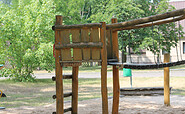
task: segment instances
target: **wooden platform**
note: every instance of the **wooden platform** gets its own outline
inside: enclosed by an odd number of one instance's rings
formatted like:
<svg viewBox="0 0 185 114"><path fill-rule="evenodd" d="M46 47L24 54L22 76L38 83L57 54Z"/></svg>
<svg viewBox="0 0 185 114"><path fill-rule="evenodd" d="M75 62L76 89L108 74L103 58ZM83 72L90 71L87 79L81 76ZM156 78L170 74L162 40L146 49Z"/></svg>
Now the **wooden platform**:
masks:
<svg viewBox="0 0 185 114"><path fill-rule="evenodd" d="M164 88L162 87L134 87L130 88L121 88L120 91L120 95L131 96L151 96L160 95L164 95ZM173 87L170 87L170 93L172 88Z"/></svg>

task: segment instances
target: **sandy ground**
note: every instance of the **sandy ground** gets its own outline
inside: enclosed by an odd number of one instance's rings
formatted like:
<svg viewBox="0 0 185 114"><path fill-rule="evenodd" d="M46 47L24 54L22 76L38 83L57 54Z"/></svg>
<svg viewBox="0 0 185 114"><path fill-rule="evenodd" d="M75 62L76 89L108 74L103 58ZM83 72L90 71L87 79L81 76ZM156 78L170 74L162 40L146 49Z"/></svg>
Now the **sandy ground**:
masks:
<svg viewBox="0 0 185 114"><path fill-rule="evenodd" d="M171 106L169 107L164 106L163 103L163 96L124 96L120 98L119 114L185 114L185 96L171 96ZM44 105L46 106L34 107L25 107L15 108L0 110L0 114L51 114L54 110L55 112L55 102L54 104ZM79 101L79 114L101 114L101 99L93 99L89 100ZM109 113L111 114L112 106L112 99L109 99ZM65 102L65 107L70 107L70 103L68 101L66 104ZM65 114L70 114L70 112L69 112Z"/></svg>

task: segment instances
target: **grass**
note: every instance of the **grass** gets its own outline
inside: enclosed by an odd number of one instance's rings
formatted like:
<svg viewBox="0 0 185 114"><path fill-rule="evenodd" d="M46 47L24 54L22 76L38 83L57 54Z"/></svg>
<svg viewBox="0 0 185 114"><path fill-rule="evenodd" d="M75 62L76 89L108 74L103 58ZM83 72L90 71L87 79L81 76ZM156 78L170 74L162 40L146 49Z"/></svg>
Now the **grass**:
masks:
<svg viewBox="0 0 185 114"><path fill-rule="evenodd" d="M24 83L16 82L9 80L0 80L0 89L8 96L5 98L0 98L0 107L13 108L23 106L37 106L49 104L56 102L52 99L52 95L56 94L55 93L55 83L49 79L40 79L36 81L38 82L30 82ZM79 79L79 100L85 100L95 98L100 98L101 96L101 89L100 87L101 83L100 79L94 78L96 79ZM162 87L163 85L163 77L133 77L133 86L136 87ZM172 92L173 95L185 95L185 77L171 77L170 82L171 80L171 85L169 86L173 87ZM120 87L130 87L130 83L129 78L120 77ZM71 90L71 80L64 80L64 92L70 92ZM112 97L112 78L108 78L108 95ZM65 99L65 101L71 100L70 99L70 98Z"/></svg>

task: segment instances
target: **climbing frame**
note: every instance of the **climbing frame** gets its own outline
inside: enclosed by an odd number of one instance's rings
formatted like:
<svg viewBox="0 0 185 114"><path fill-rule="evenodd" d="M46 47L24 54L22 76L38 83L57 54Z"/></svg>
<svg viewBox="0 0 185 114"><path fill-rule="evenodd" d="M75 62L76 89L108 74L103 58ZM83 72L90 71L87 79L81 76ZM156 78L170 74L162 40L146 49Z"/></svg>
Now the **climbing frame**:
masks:
<svg viewBox="0 0 185 114"><path fill-rule="evenodd" d="M79 66L80 66L82 62L100 62L102 67L101 70L101 81L102 103L102 108L103 106L102 113L104 114L108 114L108 107L107 86L107 60L106 39L106 24L105 22L89 24L79 25L62 25L62 16L56 16L56 22L55 26L52 27L55 32L55 50L56 77L53 77L53 80L56 81L56 95L54 95L54 98L56 98L56 112L53 113L62 114L69 111L70 111L74 114L78 113L78 74ZM70 79L69 77L73 78L72 79L72 92L68 93L63 93L63 79ZM72 104L70 108L64 109L64 97L70 97L68 96L72 96ZM64 66L66 67L70 66L73 67L72 70L72 75L68 76L64 75L62 70Z"/></svg>

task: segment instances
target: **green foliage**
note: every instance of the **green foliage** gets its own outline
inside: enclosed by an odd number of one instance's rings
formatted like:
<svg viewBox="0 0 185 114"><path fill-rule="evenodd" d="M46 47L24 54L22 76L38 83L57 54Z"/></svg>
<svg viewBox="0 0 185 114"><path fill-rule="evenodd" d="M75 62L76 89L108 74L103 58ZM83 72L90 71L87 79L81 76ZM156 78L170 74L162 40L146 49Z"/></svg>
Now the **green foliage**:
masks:
<svg viewBox="0 0 185 114"><path fill-rule="evenodd" d="M32 72L33 74L33 69L34 69L39 66L40 63L37 55L40 43L49 43L53 42L53 32L51 29L51 27L54 23L55 8L53 10L54 4L51 0L41 0L37 1L33 0L28 2L29 1L23 0L19 0L19 2L17 2L17 7L15 4L14 7L9 7L5 14L2 17L0 21L1 22L0 41L1 44L0 47L2 50L1 57L1 61L9 61L11 67L10 69L6 69L3 74L8 74L6 75L1 75L4 76L8 76L14 78L15 80L22 81L33 81L34 79ZM51 52L52 47L50 45L50 50ZM4 8L6 5L3 6L0 8ZM47 55L42 55L45 56L49 56Z"/></svg>

